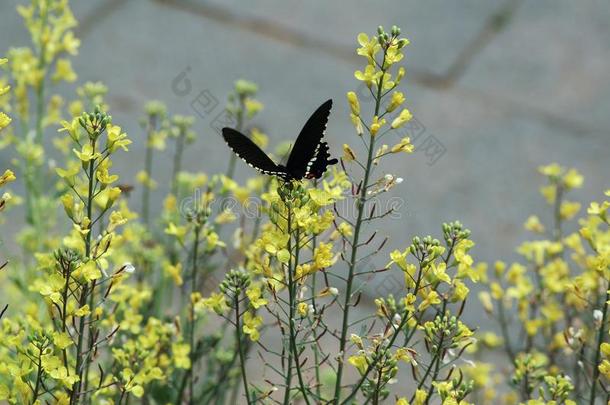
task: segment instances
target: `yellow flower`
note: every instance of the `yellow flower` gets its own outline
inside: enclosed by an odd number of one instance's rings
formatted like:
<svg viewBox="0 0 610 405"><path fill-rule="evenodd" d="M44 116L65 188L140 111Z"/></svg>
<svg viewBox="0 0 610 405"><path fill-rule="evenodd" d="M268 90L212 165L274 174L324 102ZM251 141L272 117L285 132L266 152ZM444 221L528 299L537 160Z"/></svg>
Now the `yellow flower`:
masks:
<svg viewBox="0 0 610 405"><path fill-rule="evenodd" d="M429 290L428 294L424 292L424 298L420 304L418 308L419 311L422 311L432 305L437 305L441 303L441 300L437 292L433 290Z"/></svg>
<svg viewBox="0 0 610 405"><path fill-rule="evenodd" d="M176 238L181 244L184 243L184 239L189 229L185 226L177 226L172 222L170 222L164 232L169 235L172 235L176 237Z"/></svg>
<svg viewBox="0 0 610 405"><path fill-rule="evenodd" d="M181 276L182 270L182 264L179 262L174 265L173 265L169 262L164 265L164 269L165 273L171 277L176 285L176 286L180 286L183 284L183 280Z"/></svg>
<svg viewBox="0 0 610 405"><path fill-rule="evenodd" d="M405 101L405 97L403 93L399 91L397 91L392 94L392 97L386 111L391 112L395 110L397 108Z"/></svg>
<svg viewBox="0 0 610 405"><path fill-rule="evenodd" d="M412 115L408 109L403 109L399 115L399 116L394 119L391 124L391 127L394 129L399 128L412 119Z"/></svg>
<svg viewBox="0 0 610 405"><path fill-rule="evenodd" d="M540 166L538 169L540 173L548 177L556 177L560 176L563 171L563 168L556 163L554 163L544 166Z"/></svg>
<svg viewBox="0 0 610 405"><path fill-rule="evenodd" d="M358 98L355 92L351 91L347 93L347 98L350 106L351 112L353 115L358 116L360 115L360 106Z"/></svg>
<svg viewBox="0 0 610 405"><path fill-rule="evenodd" d="M43 297L47 297L53 302L57 304L61 302L61 291L63 291L65 284L65 279L58 274L54 274L46 278L45 283L39 286L38 291Z"/></svg>
<svg viewBox="0 0 610 405"><path fill-rule="evenodd" d="M409 136L404 138L402 138L400 142L392 147L391 150L392 153L401 153L399 152L412 153L414 150L414 145L411 144Z"/></svg>
<svg viewBox="0 0 610 405"><path fill-rule="evenodd" d="M283 263L285 264L289 262L291 256L290 252L286 249L282 249L277 252L276 256L279 262Z"/></svg>
<svg viewBox="0 0 610 405"><path fill-rule="evenodd" d="M401 50L396 45L392 45L387 49L385 57L385 62L386 66L389 66L398 62L403 59L404 56ZM407 39L407 43L408 45L408 41Z"/></svg>
<svg viewBox="0 0 610 405"><path fill-rule="evenodd" d="M400 82L405 75L406 71L404 67L401 66L398 70L397 76L396 78L396 82L397 84L400 83Z"/></svg>
<svg viewBox="0 0 610 405"><path fill-rule="evenodd" d="M55 82L64 81L69 82L73 82L77 80L77 76L72 67L71 61L67 59L59 59L56 64L55 73L53 74L52 79Z"/></svg>
<svg viewBox="0 0 610 405"><path fill-rule="evenodd" d="M503 340L493 332L486 332L479 336L479 338L483 344L491 348L495 348L498 347L503 344Z"/></svg>
<svg viewBox="0 0 610 405"><path fill-rule="evenodd" d="M255 316L250 312L246 312L243 317L243 332L248 335L252 341L258 341L260 335L258 329L263 322L262 316Z"/></svg>
<svg viewBox="0 0 610 405"><path fill-rule="evenodd" d="M96 173L96 178L103 184L110 184L118 180L119 176L117 175L109 175L109 167L113 166L109 159L106 159L99 163Z"/></svg>
<svg viewBox="0 0 610 405"><path fill-rule="evenodd" d="M491 298L491 294L489 292L485 291L481 291L479 294L479 301L481 301L481 305L483 305L483 309L489 313L493 312L493 308L494 308L493 302Z"/></svg>
<svg viewBox="0 0 610 405"><path fill-rule="evenodd" d="M86 282L90 282L97 279L101 278L102 274L98 267L97 263L93 260L90 260L83 264L82 264L72 273L75 278L84 280Z"/></svg>
<svg viewBox="0 0 610 405"><path fill-rule="evenodd" d="M524 228L532 232L539 233L544 233L545 229L544 225L542 224L537 216L533 215L529 216L524 225Z"/></svg>
<svg viewBox="0 0 610 405"><path fill-rule="evenodd" d="M248 118L251 118L263 109L263 104L259 101L255 99L250 98L246 98L244 101L244 105Z"/></svg>
<svg viewBox="0 0 610 405"><path fill-rule="evenodd" d="M78 121L78 119L74 119L71 121L61 121L62 128L58 129L58 132L68 132L70 138L76 142L78 142L80 137L80 125Z"/></svg>
<svg viewBox="0 0 610 405"><path fill-rule="evenodd" d="M354 152L348 144L343 144L343 160L347 162L348 162L352 161L356 159L356 156Z"/></svg>
<svg viewBox="0 0 610 405"><path fill-rule="evenodd" d="M174 363L176 368L185 369L189 369L191 365L189 354L191 349L189 345L185 343L172 343L172 351Z"/></svg>
<svg viewBox="0 0 610 405"><path fill-rule="evenodd" d="M243 79L239 79L234 82L234 87L237 94L247 96L256 94L258 91L258 86L256 83Z"/></svg>
<svg viewBox="0 0 610 405"><path fill-rule="evenodd" d="M2 186L6 184L15 180L16 178L13 172L12 171L7 169L0 177L0 186Z"/></svg>
<svg viewBox="0 0 610 405"><path fill-rule="evenodd" d="M246 295L247 295L253 308L257 309L262 306L266 305L269 301L262 296L262 290L260 286L256 285L251 285L246 291Z"/></svg>
<svg viewBox="0 0 610 405"><path fill-rule="evenodd" d="M548 186L543 186L540 188L540 192L547 202L547 203L551 205L555 203L556 196L557 190L555 185L546 185Z"/></svg>
<svg viewBox="0 0 610 405"><path fill-rule="evenodd" d="M339 238L340 236L347 237L351 237L353 234L353 229L351 225L346 222L342 222L337 225L337 226L336 230L331 234L330 238L331 240L335 240Z"/></svg>
<svg viewBox="0 0 610 405"><path fill-rule="evenodd" d="M300 302L297 306L297 310L299 314L303 317L304 317L307 315L308 311L308 304L305 302Z"/></svg>
<svg viewBox="0 0 610 405"><path fill-rule="evenodd" d="M206 235L206 240L207 244L206 249L207 251L211 251L215 249L217 247L224 247L227 245L221 239L220 241L220 237L216 232L212 231L209 231Z"/></svg>
<svg viewBox="0 0 610 405"><path fill-rule="evenodd" d="M447 283L451 283L451 279L446 272L446 266L445 262L440 262L438 265L431 263L428 268L431 272L430 274L433 276L433 282L441 281Z"/></svg>
<svg viewBox="0 0 610 405"><path fill-rule="evenodd" d="M127 134L122 132L121 127L114 125L108 125L107 130L107 146L112 154L119 148L123 149L124 151L128 151L127 146L131 144L131 140L127 139Z"/></svg>
<svg viewBox="0 0 610 405"><path fill-rule="evenodd" d="M587 214L595 216L599 216L601 219L605 221L607 217L607 212L610 207L610 202L606 201L604 201L601 205L597 202L592 202L587 210Z"/></svg>
<svg viewBox="0 0 610 405"><path fill-rule="evenodd" d="M69 374L67 368L63 366L58 367L58 368L48 371L49 376L54 379L59 381L67 388L72 388L75 382L79 381L79 376L74 373Z"/></svg>
<svg viewBox="0 0 610 405"><path fill-rule="evenodd" d="M78 309L74 312L74 315L78 317L83 317L88 316L91 312L88 304L85 304L84 306Z"/></svg>
<svg viewBox="0 0 610 405"><path fill-rule="evenodd" d="M77 151L76 149L73 149L73 151L78 158L83 162L86 163L92 160L94 160L100 157L102 155L98 152L94 152L93 147L89 144L84 144L81 151Z"/></svg>
<svg viewBox="0 0 610 405"><path fill-rule="evenodd" d="M73 344L73 342L69 335L65 332L54 332L53 335L53 343L61 350L65 349Z"/></svg>
<svg viewBox="0 0 610 405"><path fill-rule="evenodd" d="M371 37L370 40L366 33L360 33L357 37L358 43L362 46L357 49L357 54L366 57L369 61L369 63L372 63L377 52L381 50L381 46L378 42L378 40L376 36Z"/></svg>
<svg viewBox="0 0 610 405"><path fill-rule="evenodd" d="M112 187L101 190L95 199L96 204L98 204L101 208L105 209L109 209L116 201L120 197L121 193L121 189L118 187Z"/></svg>
<svg viewBox="0 0 610 405"><path fill-rule="evenodd" d="M204 307L211 309L218 314L222 314L228 307L227 307L225 295L221 293L213 293L209 298L205 298L201 300Z"/></svg>
<svg viewBox="0 0 610 405"><path fill-rule="evenodd" d="M364 355L354 355L349 357L348 362L355 367L359 372L362 375L367 371L368 365L366 358Z"/></svg>
<svg viewBox="0 0 610 405"><path fill-rule="evenodd" d="M373 65L367 65L364 72L358 70L354 73L355 78L366 83L367 86L370 87L381 77L382 72L377 72Z"/></svg>
<svg viewBox="0 0 610 405"><path fill-rule="evenodd" d="M360 117L352 113L350 116L353 125L355 129L358 136L362 135L364 131L362 123Z"/></svg>
<svg viewBox="0 0 610 405"><path fill-rule="evenodd" d="M10 91L10 86L3 86L5 87L0 87L0 96L2 96L6 94ZM5 84L2 82L0 82L0 85Z"/></svg>
<svg viewBox="0 0 610 405"><path fill-rule="evenodd" d="M363 349L363 342L361 337L355 334L351 334L350 337L350 342L351 342L356 345L359 349Z"/></svg>
<svg viewBox="0 0 610 405"><path fill-rule="evenodd" d="M567 173L565 175L563 179L563 181L567 189L580 188L582 185L584 178L577 170L573 169L569 169Z"/></svg>
<svg viewBox="0 0 610 405"><path fill-rule="evenodd" d="M416 302L417 298L413 293L408 293L403 299L403 304L408 312L412 312L415 310L414 303Z"/></svg>
<svg viewBox="0 0 610 405"><path fill-rule="evenodd" d="M10 117L7 116L4 112L0 112L0 131L10 125L11 121L12 121Z"/></svg>
<svg viewBox="0 0 610 405"><path fill-rule="evenodd" d="M148 173L143 170L140 170L136 175L136 180L144 186L151 189L156 189L157 185L156 181L151 178Z"/></svg>
<svg viewBox="0 0 610 405"><path fill-rule="evenodd" d="M395 355L396 360L403 361L403 362L415 365L417 364L414 359L412 353L409 349L402 347L401 347L396 350Z"/></svg>
<svg viewBox="0 0 610 405"><path fill-rule="evenodd" d="M453 294L451 298L451 302L464 301L467 297L470 291L468 287L461 281L456 279L455 281L454 279L454 287Z"/></svg>
<svg viewBox="0 0 610 405"><path fill-rule="evenodd" d="M227 208L220 213L219 213L215 219L215 223L220 224L225 224L230 223L236 220L236 215L232 212L230 208Z"/></svg>
<svg viewBox="0 0 610 405"><path fill-rule="evenodd" d="M63 36L62 41L62 45L63 49L69 54L72 55L76 55L81 42L78 38L75 37L73 31L69 31Z"/></svg>
<svg viewBox="0 0 610 405"><path fill-rule="evenodd" d="M128 219L128 218L124 216L122 212L117 211L113 211L110 215L109 220L110 218L110 222L108 227L108 231L111 232L117 227L126 223L127 223ZM129 214L129 212L125 214Z"/></svg>
<svg viewBox="0 0 610 405"><path fill-rule="evenodd" d="M560 215L562 219L569 220L573 218L579 212L581 205L581 204L577 202L564 201L561 203L560 210Z"/></svg>
<svg viewBox="0 0 610 405"><path fill-rule="evenodd" d="M380 120L378 116L374 116L372 124L371 122L370 131L372 136L375 136L383 125L385 125L386 121L387 120L383 119Z"/></svg>
<svg viewBox="0 0 610 405"><path fill-rule="evenodd" d="M85 110L85 108L83 104L80 100L77 100L70 102L68 106L68 111L71 116L80 116Z"/></svg>
<svg viewBox="0 0 610 405"><path fill-rule="evenodd" d="M427 392L423 389L417 389L415 395L415 397L413 405L422 405L426 402L427 396Z"/></svg>
<svg viewBox="0 0 610 405"><path fill-rule="evenodd" d="M314 252L313 262L315 268L320 269L326 268L331 266L335 263L337 259L334 255L332 251L332 244L326 243L321 242Z"/></svg>
<svg viewBox="0 0 610 405"><path fill-rule="evenodd" d="M598 368L601 374L605 376L606 378L610 378L610 361L606 360L602 360L604 361L600 364L599 364Z"/></svg>

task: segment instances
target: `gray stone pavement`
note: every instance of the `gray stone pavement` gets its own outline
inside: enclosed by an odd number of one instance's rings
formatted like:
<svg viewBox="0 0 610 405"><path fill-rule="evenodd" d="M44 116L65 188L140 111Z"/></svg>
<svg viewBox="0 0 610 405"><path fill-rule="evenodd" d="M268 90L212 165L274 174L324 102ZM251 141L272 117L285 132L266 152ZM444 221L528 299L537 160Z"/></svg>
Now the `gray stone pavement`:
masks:
<svg viewBox="0 0 610 405"><path fill-rule="evenodd" d="M144 152L144 142L137 123L145 101L154 98L166 102L173 113L194 114L190 103L205 89L222 103L236 78L246 78L259 83L265 108L255 123L270 134L272 142L294 137L309 113L330 96L336 101L327 136L337 155L343 143L359 144L349 122L345 93L358 87L352 72L363 65L353 54L357 32L374 32L377 25L400 25L411 43L406 52L407 75L403 85L410 109L424 129L411 132L422 146L427 139L438 140L446 152L434 163L423 152L390 160L383 169L406 179L392 194L405 200L400 219L382 222L378 227L392 238L387 247L403 249L414 234L440 235L440 222L458 219L472 230L477 260L514 259L514 248L526 237L521 225L529 214L539 214L543 220L551 220L537 191L543 180L537 173L537 166L554 161L579 169L585 175L585 186L571 197L586 205L610 186L608 175L610 167L610 7L606 1L531 0L446 2L442 1L258 1L245 4L234 0L96 0L73 2L83 43L74 65L80 81L101 80L107 83L114 121L126 129L134 141L130 159L116 160L115 168L128 180L141 168L133 164ZM211 172L224 170L227 160L226 147L211 126L220 106L197 118L198 141L186 152L186 168ZM15 0L3 0L0 4L0 55L10 45L21 45L28 39L14 10ZM162 186L155 195L160 198L167 191L169 154L159 156L154 174ZM172 80L186 68L193 87L186 96L172 92ZM483 316L475 302L466 317L479 323ZM8 151L0 151L1 167L9 160ZM245 165L238 165L239 176L251 174ZM372 293L383 287L374 283L367 288ZM62 87L61 92L69 95L74 86ZM386 264L386 257L379 257L374 265Z"/></svg>

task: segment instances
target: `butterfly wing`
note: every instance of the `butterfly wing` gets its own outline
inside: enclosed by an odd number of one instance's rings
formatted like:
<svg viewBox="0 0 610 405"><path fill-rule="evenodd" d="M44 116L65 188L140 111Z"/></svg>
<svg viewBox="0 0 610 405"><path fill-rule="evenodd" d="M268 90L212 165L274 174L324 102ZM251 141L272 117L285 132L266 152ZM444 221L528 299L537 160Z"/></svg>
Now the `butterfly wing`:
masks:
<svg viewBox="0 0 610 405"><path fill-rule="evenodd" d="M306 176L312 162L320 148L332 106L332 100L328 100L319 107L311 116L305 124L296 140L286 164L286 168L291 177L298 180Z"/></svg>
<svg viewBox="0 0 610 405"><path fill-rule="evenodd" d="M225 127L222 131L223 138L236 155L246 163L260 172L267 175L272 175L285 176L285 169L277 165L251 140L243 134L233 129Z"/></svg>
<svg viewBox="0 0 610 405"><path fill-rule="evenodd" d="M326 172L328 165L333 165L338 163L338 159L329 159L330 157L329 148L327 142L320 142L319 146L315 154L313 159L309 162L305 176L306 178L310 179L314 178L319 179Z"/></svg>

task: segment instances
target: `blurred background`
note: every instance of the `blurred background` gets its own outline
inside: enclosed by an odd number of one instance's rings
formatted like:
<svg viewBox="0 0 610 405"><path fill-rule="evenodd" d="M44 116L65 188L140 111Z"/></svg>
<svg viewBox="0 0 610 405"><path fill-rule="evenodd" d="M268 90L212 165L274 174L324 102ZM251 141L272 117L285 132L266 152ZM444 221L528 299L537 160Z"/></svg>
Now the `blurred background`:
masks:
<svg viewBox="0 0 610 405"><path fill-rule="evenodd" d="M610 186L610 6L606 0L501 0L448 2L441 0L341 1L133 0L82 0L70 2L80 25L76 33L83 43L73 65L80 78L74 85L62 87L60 93L71 99L76 86L87 81L103 81L109 88L108 100L114 122L123 127L134 142L130 159L117 157L115 167L124 182L132 182L141 165L133 159L144 158L144 135L138 123L145 102L154 98L167 103L170 112L196 116L197 141L185 153L186 168L211 173L225 171L229 151L219 135L226 98L236 79L245 78L261 85L258 97L266 106L254 124L270 135L271 142L294 138L311 112L328 97L336 100L327 135L334 155L340 155L342 143L358 143L350 122L345 92L353 90L365 95L352 73L364 66L364 59L355 55L357 33L374 33L378 25L398 25L411 42L406 51L407 74L401 85L415 119L405 130L418 150L414 155L390 159L384 171L406 179L392 194L401 199L400 218L379 222L380 231L391 237L387 248L405 248L412 236L431 234L440 238L442 221L461 220L473 233L475 260L487 261L515 259L515 247L527 237L522 225L529 214L539 214L543 222L552 220L538 191L544 178L536 173L539 165L554 162L580 170L585 177L584 187L570 197L586 206ZM27 45L29 39L15 8L19 0L0 1L0 56L11 46ZM160 185L155 202L157 210L169 187L169 156L165 167L159 158L153 173ZM396 285L380 277L368 290L377 294L390 292ZM480 323L482 314L474 301L465 320ZM20 215L14 214L2 227L18 230ZM0 168L9 167L10 151L0 151ZM253 174L247 166L238 163L239 177ZM381 267L388 261L385 254L370 265ZM131 203L137 210L140 199L136 194Z"/></svg>

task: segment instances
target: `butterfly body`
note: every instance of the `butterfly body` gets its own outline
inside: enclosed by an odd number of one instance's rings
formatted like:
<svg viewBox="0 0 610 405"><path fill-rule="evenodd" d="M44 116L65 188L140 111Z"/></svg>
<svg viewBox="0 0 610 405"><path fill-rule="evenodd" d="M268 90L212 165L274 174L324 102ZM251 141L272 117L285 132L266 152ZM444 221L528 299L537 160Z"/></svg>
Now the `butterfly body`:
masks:
<svg viewBox="0 0 610 405"><path fill-rule="evenodd" d="M297 138L285 165L277 164L251 140L240 132L230 128L222 128L223 137L234 153L250 166L262 173L268 175L276 176L286 182L294 180L321 178L328 166L338 163L337 159L330 159L328 143L322 141L332 106L332 100L328 100L317 109L308 120Z"/></svg>

